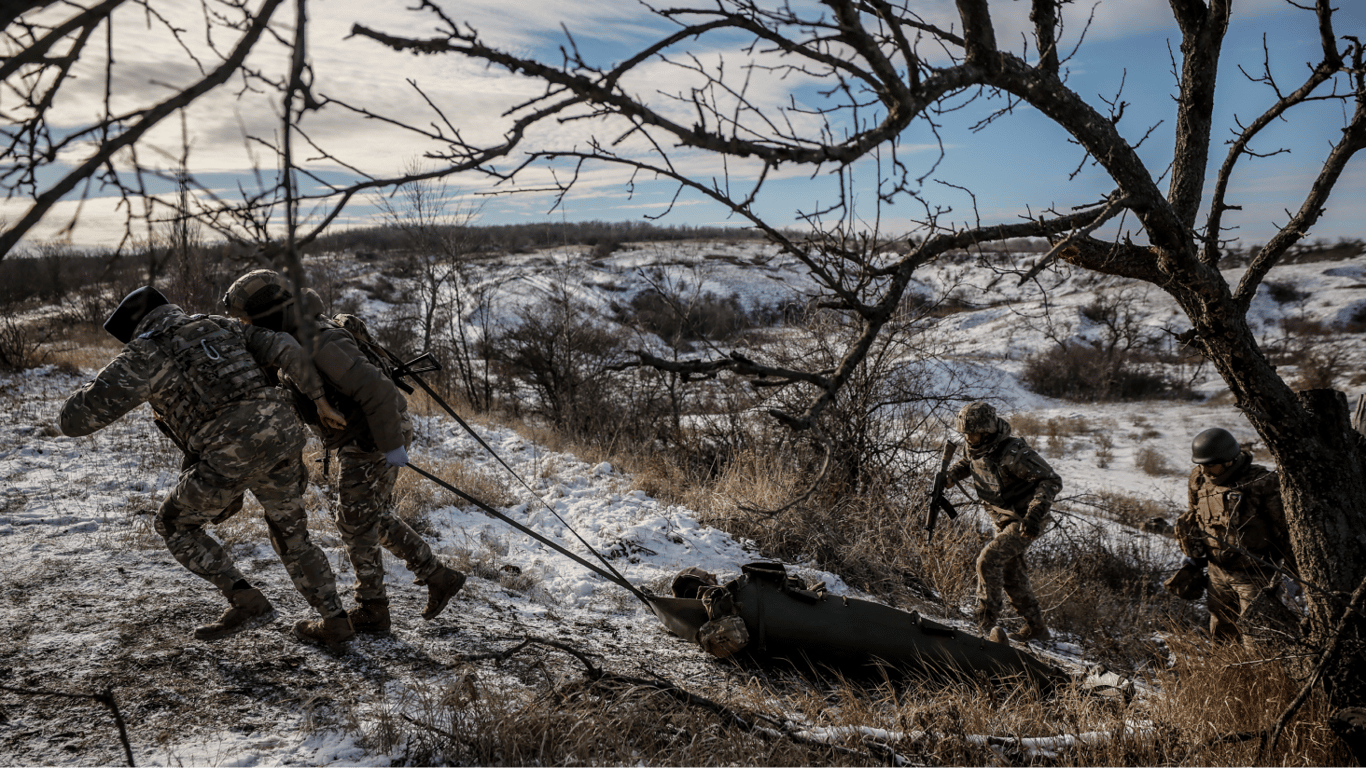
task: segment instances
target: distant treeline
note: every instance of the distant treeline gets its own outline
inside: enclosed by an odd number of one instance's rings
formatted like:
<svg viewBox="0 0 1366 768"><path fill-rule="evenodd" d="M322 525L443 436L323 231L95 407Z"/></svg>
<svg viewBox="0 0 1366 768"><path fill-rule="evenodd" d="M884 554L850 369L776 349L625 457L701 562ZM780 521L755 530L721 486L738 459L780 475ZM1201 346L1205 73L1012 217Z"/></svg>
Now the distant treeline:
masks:
<svg viewBox="0 0 1366 768"><path fill-rule="evenodd" d="M476 225L462 227L462 240L476 251L512 253L533 249L571 245L601 246L644 241L719 240L741 240L762 239L764 234L752 228L678 225L661 226L641 221L621 222L590 221L586 222L548 222L504 225ZM377 253L409 247L410 234L400 227L384 225L335 232L324 235L308 246L305 252L334 252Z"/></svg>

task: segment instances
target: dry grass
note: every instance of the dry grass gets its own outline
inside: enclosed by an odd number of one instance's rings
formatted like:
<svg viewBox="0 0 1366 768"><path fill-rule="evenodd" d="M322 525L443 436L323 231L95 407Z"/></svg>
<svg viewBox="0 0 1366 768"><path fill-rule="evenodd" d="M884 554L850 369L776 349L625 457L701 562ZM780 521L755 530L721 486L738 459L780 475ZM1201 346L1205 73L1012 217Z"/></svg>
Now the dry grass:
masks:
<svg viewBox="0 0 1366 768"><path fill-rule="evenodd" d="M425 478L413 472L401 472L395 486L392 509L396 515L420 534L430 531L429 514L434 510L448 505L466 506L466 502L451 494ZM496 508L508 506L516 503L516 498L502 475L480 470L474 470L459 460L426 459L423 468L451 485Z"/></svg>
<svg viewBox="0 0 1366 768"><path fill-rule="evenodd" d="M1160 451L1149 446L1144 446L1138 450L1135 456L1135 466L1146 474L1153 476L1161 476L1178 474L1179 470L1172 468L1165 455Z"/></svg>
<svg viewBox="0 0 1366 768"><path fill-rule="evenodd" d="M84 324L74 324L65 328L64 332L56 336L44 349L46 355L45 362L55 365L61 370L73 373L80 371L99 371L123 350L123 345L100 328Z"/></svg>
<svg viewBox="0 0 1366 768"><path fill-rule="evenodd" d="M523 688L483 679L479 663L462 664L441 684L415 684L405 691L353 704L379 716L350 718L366 748L384 754L403 748L407 764L883 765L897 757L917 765L1336 765L1349 759L1322 723L1328 712L1322 697L1314 697L1287 730L1277 755L1258 755L1259 740L1245 736L1269 727L1298 690L1294 676L1278 663L1258 663L1237 646L1211 648L1189 632L1165 636L1173 664L1153 674L1158 686L1130 701L1099 698L1068 685L1048 696L1031 686L964 682L944 685L911 680L854 680L835 674L819 678L745 667L724 686L680 685L764 730L751 729L709 707L688 704L649 685L629 685L609 675L592 682L576 664L547 653L498 664L500 681L510 666L536 666L543 682Z"/></svg>

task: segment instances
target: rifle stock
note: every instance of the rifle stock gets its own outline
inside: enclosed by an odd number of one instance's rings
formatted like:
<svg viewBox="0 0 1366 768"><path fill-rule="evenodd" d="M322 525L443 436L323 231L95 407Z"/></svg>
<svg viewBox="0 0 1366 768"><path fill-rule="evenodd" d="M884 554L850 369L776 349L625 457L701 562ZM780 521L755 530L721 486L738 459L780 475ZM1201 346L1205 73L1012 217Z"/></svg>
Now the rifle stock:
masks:
<svg viewBox="0 0 1366 768"><path fill-rule="evenodd" d="M935 477L931 493L929 497L925 529L927 533L926 541L930 541L937 526L940 512L944 512L952 519L957 518L957 511L945 497L948 470L959 445L950 439L946 439L942 448L941 467Z"/></svg>

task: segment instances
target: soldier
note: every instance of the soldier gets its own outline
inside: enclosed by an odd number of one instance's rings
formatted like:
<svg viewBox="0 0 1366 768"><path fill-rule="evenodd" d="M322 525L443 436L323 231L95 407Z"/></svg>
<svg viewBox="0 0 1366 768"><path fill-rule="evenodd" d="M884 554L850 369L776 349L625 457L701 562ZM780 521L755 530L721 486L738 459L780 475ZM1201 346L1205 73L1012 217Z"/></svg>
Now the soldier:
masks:
<svg viewBox="0 0 1366 768"><path fill-rule="evenodd" d="M967 454L950 467L946 478L949 488L972 475L977 494L991 516L998 534L984 546L977 560L978 605L975 617L984 636L996 626L1002 607L1002 591L1008 594L1013 606L1026 623L1022 629L1007 636L1016 641L1046 641L1051 637L1027 574L1024 554L1029 544L1041 534L1053 500L1061 489L1061 477L1021 438L1011 436L1011 426L987 403L979 401L966 405L957 416L957 428L968 443Z"/></svg>
<svg viewBox="0 0 1366 768"><path fill-rule="evenodd" d="M224 511L250 489L264 508L270 540L298 590L324 619L296 622L294 632L299 639L333 647L355 635L340 601L326 555L309 538L302 498L307 477L300 458L306 436L286 397L268 381L262 365L279 366L304 383L319 411L335 422L340 416L323 398L323 390L296 341L287 335L244 327L224 317L185 314L151 286L130 292L103 327L126 346L91 382L67 398L60 415L60 428L66 436L86 436L110 424L145 401L150 403L161 426L186 452L189 461L156 513L155 528L176 560L219 589L230 604L217 621L195 629L194 638L214 641L273 620L276 612L268 599L245 579L221 544L203 530L205 525L227 518Z"/></svg>
<svg viewBox="0 0 1366 768"><path fill-rule="evenodd" d="M357 632L388 633L391 624L380 545L404 561L419 583L428 586L428 599L421 618L430 621L440 614L465 581L465 575L442 564L422 538L391 511L391 498L400 468L408 463L407 451L413 433L405 399L381 362L370 359L352 334L321 313L321 303L315 295L307 297L307 312L319 331L313 360L329 399L337 404L347 419L347 427L339 430L319 422L306 401L301 402L301 415L318 433L327 449L338 449L340 498L335 520L356 574L358 607L348 611ZM227 312L243 322L299 335L294 319L292 292L283 276L271 270L255 270L238 279L223 297Z"/></svg>
<svg viewBox="0 0 1366 768"><path fill-rule="evenodd" d="M1279 597L1281 578L1274 565L1282 562L1288 570L1295 570L1277 473L1253 462L1250 452L1244 450L1228 430L1213 427L1198 434L1192 444L1193 467L1188 482L1188 509L1175 521L1176 536L1186 559L1182 572L1191 578L1172 578L1167 589L1180 593L1188 580L1207 588L1211 637L1221 640L1239 640L1250 628L1293 634L1297 621ZM1187 596L1198 598L1199 588L1187 592Z"/></svg>

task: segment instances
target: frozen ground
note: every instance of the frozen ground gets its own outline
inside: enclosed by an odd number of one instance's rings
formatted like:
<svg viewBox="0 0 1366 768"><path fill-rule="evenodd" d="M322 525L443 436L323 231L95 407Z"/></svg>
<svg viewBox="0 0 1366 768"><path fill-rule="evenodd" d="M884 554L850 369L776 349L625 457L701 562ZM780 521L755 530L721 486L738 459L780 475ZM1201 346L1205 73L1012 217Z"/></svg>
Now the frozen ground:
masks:
<svg viewBox="0 0 1366 768"><path fill-rule="evenodd" d="M479 512L447 506L432 514L428 538L444 557L479 566L451 609L430 624L418 617L425 594L398 562L387 561L396 624L391 638L361 638L341 657L295 644L286 634L290 623L308 613L258 527L238 518L221 530L239 564L281 609L276 623L211 645L189 640L189 632L222 610L216 593L173 561L150 526L150 514L174 479L177 459L143 407L90 438L63 438L54 427L61 401L84 380L45 367L0 381L0 685L64 692L115 691L138 764L385 764L404 755L369 752L360 737L396 711L418 713L476 679L484 688L509 689L530 684L543 674L534 660L464 663L458 655L503 650L529 636L563 640L598 656L603 667L633 675L647 669L703 693L734 684L728 668L672 636L628 593ZM1190 437L1207 426L1224 426L1249 443L1255 436L1226 398L1212 369L1191 372L1206 400L1088 405L1049 400L1025 391L1016 381L1025 356L1058 339L1098 333L1078 311L1102 291L1136 290L1085 275L1050 274L1051 304L1044 314L1036 287L1020 289L982 269L945 265L923 271L924 292L954 286L977 309L947 316L938 329L953 346L945 364L984 372L982 392L1019 417L1068 419L1076 427L1054 444L1033 438L1064 478L1065 519L1103 527L1109 536L1140 537L1156 558L1175 557L1172 542L1089 516L1087 502L1103 492L1119 492L1159 502L1175 513L1182 503ZM698 565L728 578L754 556L741 541L699 524L693 511L653 500L612 467L548 451L503 428L478 427L482 435L531 484L540 500L510 481L516 501L504 511L577 552L584 550L540 502L547 503L633 582L658 589L682 566ZM704 290L741 296L747 303L772 303L811 284L794 264L755 244L633 248L596 263L573 252L539 254L492 269L507 278L500 305L506 312L554 286L604 308L659 279L705 280ZM92 701L0 693L0 764L120 764L123 758L107 712ZM1285 266L1271 280L1301 287L1304 297L1278 303L1263 291L1253 306L1270 344L1288 317L1333 322L1348 319L1366 302L1366 258ZM413 458L420 466L460 460L473 472L502 473L472 440L437 412L422 416ZM352 576L328 520L326 495L317 484L310 489L314 531L345 585ZM1146 328L1181 330L1168 299L1153 290L1132 300ZM1340 351L1343 371L1359 371L1366 354L1360 334L1337 333L1320 341ZM1170 474L1147 474L1135 465L1145 447L1167 458ZM1064 638L1052 649L1053 660L1081 666L1085 651ZM790 566L841 594L849 591L837 576ZM1336 385L1355 396L1359 381L1344 379Z"/></svg>

